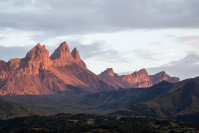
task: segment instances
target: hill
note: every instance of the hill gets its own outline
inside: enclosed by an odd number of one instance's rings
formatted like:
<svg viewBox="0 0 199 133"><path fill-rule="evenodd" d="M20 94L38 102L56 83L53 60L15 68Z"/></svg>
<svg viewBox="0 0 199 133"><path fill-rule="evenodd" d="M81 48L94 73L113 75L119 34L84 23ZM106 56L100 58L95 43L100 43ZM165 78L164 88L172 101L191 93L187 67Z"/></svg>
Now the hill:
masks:
<svg viewBox="0 0 199 133"><path fill-rule="evenodd" d="M152 100L145 102L133 105L130 106L124 109L123 109L110 114L114 115L135 115L153 117L157 118L172 119L190 122L199 122L199 83L195 81L191 80L190 81L181 87L181 88L170 94L157 100Z"/></svg>
<svg viewBox="0 0 199 133"><path fill-rule="evenodd" d="M27 106L14 103L6 101L0 99L0 117L1 119L5 119L17 117L21 117L33 115L40 115L49 114L49 112L39 110L28 107Z"/></svg>

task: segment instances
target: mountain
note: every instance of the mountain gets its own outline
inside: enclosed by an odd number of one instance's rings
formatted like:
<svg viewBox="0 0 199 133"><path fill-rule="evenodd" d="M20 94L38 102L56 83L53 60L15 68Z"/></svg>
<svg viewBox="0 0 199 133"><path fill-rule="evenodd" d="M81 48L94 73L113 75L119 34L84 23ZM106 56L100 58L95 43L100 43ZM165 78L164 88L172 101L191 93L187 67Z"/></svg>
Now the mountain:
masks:
<svg viewBox="0 0 199 133"><path fill-rule="evenodd" d="M142 69L137 72L137 71L133 73L128 75L124 75L120 76L116 73L115 74L112 68L108 68L103 72L99 74L100 77L120 88L132 88L132 87L136 88L145 87L149 87L159 83L160 82L164 80L172 83L180 81L180 79L176 77L171 77L168 75L163 71L154 75L148 75L146 69Z"/></svg>
<svg viewBox="0 0 199 133"><path fill-rule="evenodd" d="M80 93L91 93L108 90L114 90L118 88L112 84L107 82L96 75L86 68L86 64L82 61L76 48L72 49L72 54L66 42L60 43L60 45L49 58L49 51L45 47L45 45L38 44L34 47L26 54L25 58L20 59L18 58L9 60L8 62L0 61L0 95L31 95L54 94L59 94L64 92L75 93L79 94Z"/></svg>
<svg viewBox="0 0 199 133"><path fill-rule="evenodd" d="M137 104L132 105L124 109L112 113L112 115L135 115L159 118L169 119L173 119L181 121L192 122L198 122L199 120L199 84L197 81L191 80L184 85L180 88L174 92L159 99L152 100L145 102Z"/></svg>
<svg viewBox="0 0 199 133"><path fill-rule="evenodd" d="M145 69L133 73L129 75L124 75L120 76L112 71L114 69L108 69L100 74L99 76L94 74L89 70L84 62L80 57L78 50L75 47L71 52L66 42L62 42L59 46L52 54L49 58L49 52L44 45L40 45L39 43L28 52L25 57L21 59L19 58L12 59L7 62L0 61L0 96L7 95L33 95L56 94L68 93L71 94L83 94L94 93L102 91L106 91L115 90L119 88L132 88L149 87L160 82L164 80L171 82L175 82L179 81L179 78L171 77L165 73L161 72L155 75L148 75Z"/></svg>

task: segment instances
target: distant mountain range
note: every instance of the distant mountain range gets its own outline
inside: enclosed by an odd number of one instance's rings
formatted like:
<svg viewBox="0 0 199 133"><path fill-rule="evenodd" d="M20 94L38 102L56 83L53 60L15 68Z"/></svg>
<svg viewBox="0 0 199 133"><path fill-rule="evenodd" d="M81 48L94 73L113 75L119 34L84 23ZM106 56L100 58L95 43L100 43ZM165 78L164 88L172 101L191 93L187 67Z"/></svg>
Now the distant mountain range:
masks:
<svg viewBox="0 0 199 133"><path fill-rule="evenodd" d="M168 75L163 71L158 73L154 75L148 75L146 69L142 69L137 72L137 71L133 73L128 75L124 75L120 76L116 73L115 74L112 68L109 68L100 74L99 75L100 77L104 79L108 82L111 83L120 88L132 88L149 87L159 83L160 82L164 80L172 83L180 81L180 79L176 77L171 77Z"/></svg>
<svg viewBox="0 0 199 133"><path fill-rule="evenodd" d="M171 82L177 82L181 80L179 78L173 77L168 76L165 72L161 72L155 75L148 75L145 69L139 71L129 75L120 76L114 73L112 69L108 69L100 74L99 77L86 68L86 64L82 61L76 48L74 48L71 53L66 42L63 42L54 52L49 58L49 51L45 47L45 45L41 46L42 45L38 44L29 51L24 58L21 59L17 58L9 60L8 62L0 61L0 95L33 95L56 94L68 93L81 94L94 93L102 91L106 91L115 90L119 88L148 87L158 83L164 80Z"/></svg>

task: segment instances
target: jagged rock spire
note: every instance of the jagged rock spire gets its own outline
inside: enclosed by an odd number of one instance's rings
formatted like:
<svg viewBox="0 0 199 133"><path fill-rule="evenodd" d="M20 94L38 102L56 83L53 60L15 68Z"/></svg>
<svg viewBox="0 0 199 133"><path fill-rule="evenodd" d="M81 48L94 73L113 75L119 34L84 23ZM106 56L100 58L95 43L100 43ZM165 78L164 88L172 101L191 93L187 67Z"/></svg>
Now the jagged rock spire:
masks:
<svg viewBox="0 0 199 133"><path fill-rule="evenodd" d="M54 52L50 57L51 60L54 60L60 58L70 58L71 55L70 50L66 42L64 40L64 42L60 44L60 45Z"/></svg>
<svg viewBox="0 0 199 133"><path fill-rule="evenodd" d="M72 50L72 52L71 53L74 59L80 60L80 56L78 51L76 47Z"/></svg>

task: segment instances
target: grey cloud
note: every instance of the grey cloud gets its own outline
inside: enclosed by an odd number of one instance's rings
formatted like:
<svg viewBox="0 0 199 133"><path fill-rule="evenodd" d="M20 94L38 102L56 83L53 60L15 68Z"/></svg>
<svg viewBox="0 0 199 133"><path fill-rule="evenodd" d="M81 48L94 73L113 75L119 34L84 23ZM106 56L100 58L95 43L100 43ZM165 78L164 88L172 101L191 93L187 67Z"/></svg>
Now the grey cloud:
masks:
<svg viewBox="0 0 199 133"><path fill-rule="evenodd" d="M189 78L193 78L199 76L199 55L194 53L191 53L189 54L184 58L180 60L171 62L165 65L158 67L153 68L149 68L146 70L150 73L148 74L153 74L157 73L161 71L165 71L167 73L171 76L181 77L180 78L181 80Z"/></svg>
<svg viewBox="0 0 199 133"><path fill-rule="evenodd" d="M58 0L60 1L52 0L37 1L29 0L21 0L17 1L9 0L4 1L0 1L1 3L0 9L4 11L0 12L1 21L0 19L0 29L10 28L19 30L28 31L42 32L44 34L40 35L33 36L33 40L39 36L44 39L48 39L52 37L67 35L71 35L84 34L96 32L105 32L120 31L136 29L147 29L170 28L199 28L199 10L198 6L199 2L198 0L186 1L187 0L177 1L173 1L153 0L149 1L143 0L136 1L128 0L123 1L117 0L95 0L97 1L89 0ZM2 8L5 6L10 6L8 7Z"/></svg>

